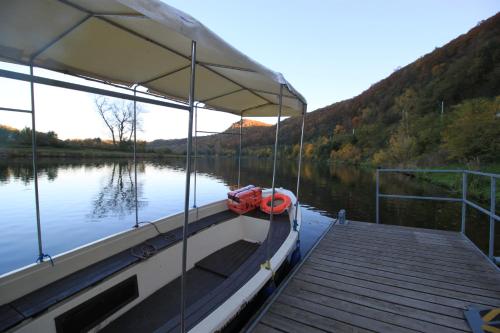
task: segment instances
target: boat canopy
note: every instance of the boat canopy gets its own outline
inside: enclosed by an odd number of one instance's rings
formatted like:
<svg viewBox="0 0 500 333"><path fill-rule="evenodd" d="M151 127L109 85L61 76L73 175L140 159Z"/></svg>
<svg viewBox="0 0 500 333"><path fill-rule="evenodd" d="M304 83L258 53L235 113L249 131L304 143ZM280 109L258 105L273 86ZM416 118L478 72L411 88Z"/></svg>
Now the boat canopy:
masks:
<svg viewBox="0 0 500 333"><path fill-rule="evenodd" d="M206 107L243 116L276 116L278 112L280 89L283 85L282 116L301 115L305 109L306 101L281 74L268 69L235 49L194 18L158 0L3 0L0 15L0 60L39 67L68 74L87 77L130 87L136 85L144 86L151 92L182 103L188 103L191 67L191 42L196 41L196 67L195 100L204 103Z"/></svg>

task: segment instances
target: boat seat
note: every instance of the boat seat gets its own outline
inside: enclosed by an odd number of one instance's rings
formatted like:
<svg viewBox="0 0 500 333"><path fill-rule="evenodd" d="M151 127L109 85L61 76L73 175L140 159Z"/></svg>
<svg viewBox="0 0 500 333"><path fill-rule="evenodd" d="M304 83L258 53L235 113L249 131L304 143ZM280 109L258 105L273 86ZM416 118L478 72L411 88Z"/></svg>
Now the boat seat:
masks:
<svg viewBox="0 0 500 333"><path fill-rule="evenodd" d="M181 297L180 293L181 285L181 278L178 277L158 290L150 296L130 309L100 331L103 333L112 332L130 333L135 332L152 332L163 325L167 319L177 316L180 311L180 307ZM256 250L259 244L252 243L244 240L239 240L211 254L199 262L186 273L186 306L192 304L217 287L227 278L222 275L212 271L212 265L214 262L217 269L219 262L227 262L233 259L237 253L242 257L239 261L240 265ZM204 268L197 266L201 261L205 261ZM243 253L237 252L243 249Z"/></svg>
<svg viewBox="0 0 500 333"><path fill-rule="evenodd" d="M266 258L266 250L268 239L266 239L231 275L215 288L205 295L186 307L186 326L188 330L195 326L237 291L259 271L261 264L265 262ZM290 231L290 221L287 213L279 215L275 215L270 232L271 237L270 242L270 255L273 256L288 236ZM154 331L157 333L162 332L180 332L180 315L176 315L175 317L170 319L163 325ZM269 215L258 210L244 214L247 216L268 220Z"/></svg>
<svg viewBox="0 0 500 333"><path fill-rule="evenodd" d="M11 302L0 306L0 333L16 325L26 319L34 316L44 311L50 307L65 299L99 283L103 280L133 264L147 258L142 258L136 254L141 252L141 248L148 247L153 247L156 252L171 246L181 241L182 237L183 228L179 227L168 232L156 236L142 243L82 269L50 284L34 291ZM239 215L235 213L227 210L222 212L211 215L189 224L189 237L206 228L234 218Z"/></svg>
<svg viewBox="0 0 500 333"><path fill-rule="evenodd" d="M229 277L233 273L241 266L252 253L256 251L260 244L241 240L239 240L231 245L217 251L212 255L206 257L195 264L195 266L199 268L221 276L225 278Z"/></svg>
<svg viewBox="0 0 500 333"><path fill-rule="evenodd" d="M186 279L186 323L187 329L191 329L224 302L257 273L266 258L266 252L267 240L260 244L239 240L217 251L196 263L194 267L187 272ZM140 332L180 332L180 277L163 287L105 327L102 333L115 332L127 333ZM270 252L272 256L283 243L290 231L290 222L287 214L275 216L272 226ZM267 220L270 216L257 210L244 215ZM234 264L229 264L229 260L237 260ZM238 255L239 250L243 252ZM227 269L224 265L228 265Z"/></svg>

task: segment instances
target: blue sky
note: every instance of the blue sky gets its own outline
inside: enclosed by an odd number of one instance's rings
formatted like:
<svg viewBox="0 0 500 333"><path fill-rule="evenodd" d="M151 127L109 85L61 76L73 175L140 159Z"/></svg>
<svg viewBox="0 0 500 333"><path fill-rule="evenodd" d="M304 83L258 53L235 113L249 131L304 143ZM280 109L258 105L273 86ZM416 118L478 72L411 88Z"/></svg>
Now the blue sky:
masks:
<svg viewBox="0 0 500 333"><path fill-rule="evenodd" d="M408 64L425 54L466 32L480 21L493 15L500 10L500 1L496 0L421 0L415 1L395 0L341 0L239 1L221 0L217 1L171 0L167 3L192 15L241 51L270 68L283 73L292 84L307 98L310 110L358 95L372 84L391 74L396 67Z"/></svg>
<svg viewBox="0 0 500 333"><path fill-rule="evenodd" d="M190 14L239 50L273 70L281 72L308 99L309 111L338 101L356 96L374 83L390 75L396 67L408 64L425 54L468 31L480 21L488 18L500 10L500 0L421 0L417 1L393 0L330 0L287 1L199 0L164 0L169 4ZM107 136L106 130L93 108L91 95L65 91L63 96L60 90L41 86L36 88L40 131L54 130L63 138ZM156 112L154 107L147 107L148 112L144 115L144 130L138 137L144 139L186 137L187 119L185 112ZM0 80L0 99L13 107L29 107L27 85ZM205 113L199 117L200 129L222 131L238 118L219 113ZM7 115L0 111L0 123L6 123L16 127L29 126L29 120L26 115ZM73 120L79 116L79 123Z"/></svg>

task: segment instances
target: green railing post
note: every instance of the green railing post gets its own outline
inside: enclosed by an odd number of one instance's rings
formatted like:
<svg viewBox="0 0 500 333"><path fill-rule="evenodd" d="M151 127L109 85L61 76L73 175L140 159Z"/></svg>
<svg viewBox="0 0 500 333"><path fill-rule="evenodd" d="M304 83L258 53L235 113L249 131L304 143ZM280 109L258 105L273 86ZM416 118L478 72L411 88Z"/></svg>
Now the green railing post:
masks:
<svg viewBox="0 0 500 333"><path fill-rule="evenodd" d="M466 171L462 171L462 207L461 226L461 233L465 233L466 214L466 210L467 202L466 204L467 196L467 175Z"/></svg>
<svg viewBox="0 0 500 333"><path fill-rule="evenodd" d="M488 253L490 259L494 260L494 251L495 231L495 224L496 222L493 216L495 215L496 211L496 179L493 177L491 177L490 194L490 212L491 214L489 218L489 253Z"/></svg>
<svg viewBox="0 0 500 333"><path fill-rule="evenodd" d="M379 210L379 169L377 169L376 172L376 223L378 224L380 223Z"/></svg>

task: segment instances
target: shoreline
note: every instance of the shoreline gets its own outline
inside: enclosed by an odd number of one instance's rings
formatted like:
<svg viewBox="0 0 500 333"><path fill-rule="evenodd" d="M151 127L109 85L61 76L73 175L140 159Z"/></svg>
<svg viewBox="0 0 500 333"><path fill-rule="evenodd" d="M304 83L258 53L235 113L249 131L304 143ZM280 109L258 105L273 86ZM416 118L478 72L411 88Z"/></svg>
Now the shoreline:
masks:
<svg viewBox="0 0 500 333"><path fill-rule="evenodd" d="M46 147L38 147L37 152L38 158L111 158L109 159L118 158L130 158L134 155L132 151L108 150L85 148L78 149ZM0 147L0 158L32 158L32 151L31 147ZM137 152L136 156L139 158L153 158L176 157L182 157L186 155L179 154L156 152Z"/></svg>
<svg viewBox="0 0 500 333"><path fill-rule="evenodd" d="M67 148L45 147L38 147L37 151L39 159L130 159L133 155L132 151L109 150L86 148L77 149ZM461 175L453 174L414 174L415 180L426 182L438 186L456 193L461 193L462 179ZM469 182L468 194L483 201L489 200L490 188L489 179L485 178L481 180L472 177ZM0 147L0 159L7 159L31 159L32 155L32 151L31 147ZM137 152L137 158L142 159L185 158L186 154L179 154L163 152ZM491 163L479 168L484 172L500 173L500 163ZM433 169L472 169L466 165L451 163L444 167L429 167ZM356 168L376 170L376 167L368 163L360 163L356 165L348 164ZM223 156L201 155L197 158L232 158L235 156ZM312 160L312 162L321 163L346 165L346 163ZM497 201L500 200L500 195L497 195ZM246 159L249 156L241 156Z"/></svg>

